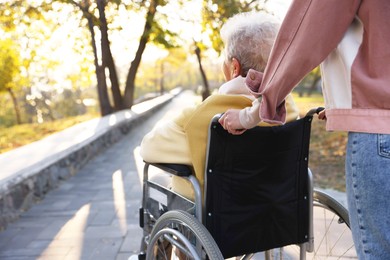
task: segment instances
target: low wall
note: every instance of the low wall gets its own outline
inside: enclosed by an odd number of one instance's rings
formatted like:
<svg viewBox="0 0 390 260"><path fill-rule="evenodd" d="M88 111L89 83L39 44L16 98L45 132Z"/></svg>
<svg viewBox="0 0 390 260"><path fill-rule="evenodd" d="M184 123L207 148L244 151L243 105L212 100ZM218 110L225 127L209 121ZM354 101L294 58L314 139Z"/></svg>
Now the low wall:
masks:
<svg viewBox="0 0 390 260"><path fill-rule="evenodd" d="M120 139L125 135L141 121L145 119L155 111L170 101L181 90L175 90L169 94L134 105L131 109L118 112L101 118L97 118L74 126L33 143L0 155L0 230L5 229L8 223L16 220L22 212L27 210L36 202L43 199L46 193L59 185L63 181L74 175L92 158Z"/></svg>

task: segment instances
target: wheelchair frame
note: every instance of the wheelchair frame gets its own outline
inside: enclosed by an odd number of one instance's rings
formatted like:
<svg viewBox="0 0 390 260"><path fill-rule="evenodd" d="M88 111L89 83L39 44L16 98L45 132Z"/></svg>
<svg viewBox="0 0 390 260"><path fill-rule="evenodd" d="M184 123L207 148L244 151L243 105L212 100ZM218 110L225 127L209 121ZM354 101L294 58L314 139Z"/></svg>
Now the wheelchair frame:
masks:
<svg viewBox="0 0 390 260"><path fill-rule="evenodd" d="M182 165L153 163L145 162L143 177L143 195L142 206L139 211L140 221L140 226L144 231L140 250L139 259L160 259L155 257L152 246L161 240L166 239L173 245L181 250L185 255L189 255L196 259L224 259L213 238L203 224L206 217L205 203L206 193L202 196L199 183L188 166ZM309 225L307 242L299 244L299 259L306 259L306 252L314 252L313 209L316 206L334 213L337 218L338 223L345 223L349 229L349 224L348 211L338 202L334 198L319 190L314 189L313 184L312 172L308 169L308 196L307 200L309 213ZM150 166L156 167L169 175L173 175L187 179L191 184L194 189L195 195L193 202L174 192L154 181L149 179L149 172ZM319 113L323 108L311 109L306 115L311 118L315 113ZM273 250L265 250L265 259L272 259ZM241 257L241 259L250 259L255 253L250 253ZM190 238L186 238L183 234L189 232L193 234ZM165 254L161 259L169 259ZM207 184L207 179L205 179L205 188ZM174 227L169 227L173 224Z"/></svg>

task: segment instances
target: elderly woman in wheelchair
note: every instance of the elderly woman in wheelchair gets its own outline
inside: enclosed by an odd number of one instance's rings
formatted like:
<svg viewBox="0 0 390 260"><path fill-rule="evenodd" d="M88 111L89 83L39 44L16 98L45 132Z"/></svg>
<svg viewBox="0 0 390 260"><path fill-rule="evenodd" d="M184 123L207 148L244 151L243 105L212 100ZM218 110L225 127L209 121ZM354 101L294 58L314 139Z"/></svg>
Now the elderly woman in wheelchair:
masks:
<svg viewBox="0 0 390 260"><path fill-rule="evenodd" d="M249 69L253 68L259 71L263 71L266 65L270 51L278 30L278 24L271 16L264 13L256 13L243 13L235 16L226 22L221 31L221 36L225 45L224 54L223 72L227 82L220 87L217 94L212 95L197 106L186 109L176 118L158 125L145 136L141 144L141 155L144 161L150 162L183 164L192 166L196 177L203 188L208 127L211 119L216 114L221 113L232 107L239 108L250 107L255 99L245 84L245 77ZM173 189L187 198L194 199L190 186L179 178L172 178ZM298 118L298 110L290 95L286 102L288 113L287 122Z"/></svg>
<svg viewBox="0 0 390 260"><path fill-rule="evenodd" d="M310 132L310 125L313 113L298 121L298 112L291 96L286 98L287 124L283 126L256 127L239 136L229 135L219 124L217 115L232 107L237 108L250 107L255 100L245 84L245 78L250 68L263 72L278 29L278 23L270 16L264 13L252 13L239 14L229 19L221 30L221 34L225 47L225 59L223 65L223 72L227 82L220 87L217 94L212 95L199 105L182 111L178 117L157 126L145 136L141 144L141 155L145 162L143 199L140 211L140 225L144 231L139 259L170 259L176 256L181 259L220 259L253 253L292 244L304 244L309 242L307 247L301 247L300 251L311 250L313 236L310 225L312 210L310 206L313 202L311 178L308 168L308 156ZM149 167L157 167L169 176L167 183L149 177ZM341 221L347 221L345 215Z"/></svg>

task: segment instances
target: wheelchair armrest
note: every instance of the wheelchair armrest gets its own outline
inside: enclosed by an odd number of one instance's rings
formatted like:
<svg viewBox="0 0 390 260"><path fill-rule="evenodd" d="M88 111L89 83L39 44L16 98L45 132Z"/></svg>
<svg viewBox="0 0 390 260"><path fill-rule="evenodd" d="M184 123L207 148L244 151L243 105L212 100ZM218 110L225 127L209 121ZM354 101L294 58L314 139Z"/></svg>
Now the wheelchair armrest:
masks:
<svg viewBox="0 0 390 260"><path fill-rule="evenodd" d="M154 163L144 162L147 164L151 165L160 169L167 172L177 176L184 177L188 177L188 176L192 175L192 170L190 166L182 164L178 164L158 163Z"/></svg>

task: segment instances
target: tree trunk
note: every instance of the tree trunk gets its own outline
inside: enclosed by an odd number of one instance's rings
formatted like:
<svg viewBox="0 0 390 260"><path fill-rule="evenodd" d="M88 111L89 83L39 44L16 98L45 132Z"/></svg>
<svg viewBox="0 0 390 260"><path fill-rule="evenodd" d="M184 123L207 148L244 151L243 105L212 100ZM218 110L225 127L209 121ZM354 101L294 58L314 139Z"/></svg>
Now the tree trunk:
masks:
<svg viewBox="0 0 390 260"><path fill-rule="evenodd" d="M163 95L165 91L164 88L164 61L162 61L160 67L161 65L160 69L161 73L160 80L160 94Z"/></svg>
<svg viewBox="0 0 390 260"><path fill-rule="evenodd" d="M149 9L147 13L146 18L143 34L142 34L136 54L134 59L131 63L128 74L127 76L123 103L126 108L130 108L133 104L134 99L135 81L136 74L139 67L141 61L142 55L146 47L147 42L149 41L149 37L152 26L152 22L153 22L156 11L156 7L158 6L158 1L151 0L150 4Z"/></svg>
<svg viewBox="0 0 390 260"><path fill-rule="evenodd" d="M197 57L202 78L204 84L204 88L202 92L202 99L205 100L209 95L210 97L210 92L207 78L202 66L201 59L201 52L199 47L197 46L196 45L195 53Z"/></svg>
<svg viewBox="0 0 390 260"><path fill-rule="evenodd" d="M84 12L88 21L88 25L91 35L91 42L93 49L94 54L94 58L95 70L97 78L97 87L100 109L101 115L104 116L108 114L112 113L112 108L110 104L108 96L106 80L105 71L104 67L99 65L95 36L94 29L93 21L91 15Z"/></svg>
<svg viewBox="0 0 390 260"><path fill-rule="evenodd" d="M11 97L13 103L16 119L17 124L21 124L22 123L21 120L20 112L18 104L17 99L11 88L7 88L8 91Z"/></svg>
<svg viewBox="0 0 390 260"><path fill-rule="evenodd" d="M319 76L315 76L317 77L313 80L311 85L308 91L307 95L310 97L311 95L315 90L317 86L318 81L322 78L321 77L319 74Z"/></svg>
<svg viewBox="0 0 390 260"><path fill-rule="evenodd" d="M107 87L106 82L106 78L105 71L104 67L97 64L95 64L95 67L97 79L97 86L99 101L100 105L101 115L104 116L112 113L113 111L109 100Z"/></svg>
<svg viewBox="0 0 390 260"><path fill-rule="evenodd" d="M102 64L103 68L108 68L109 72L109 76L111 84L111 89L113 97L114 105L116 111L124 109L121 92L120 91L119 83L116 69L115 64L110 48L110 43L108 37L108 31L107 22L105 14L105 10L106 0L97 0L97 7L99 11L99 15L101 38Z"/></svg>

